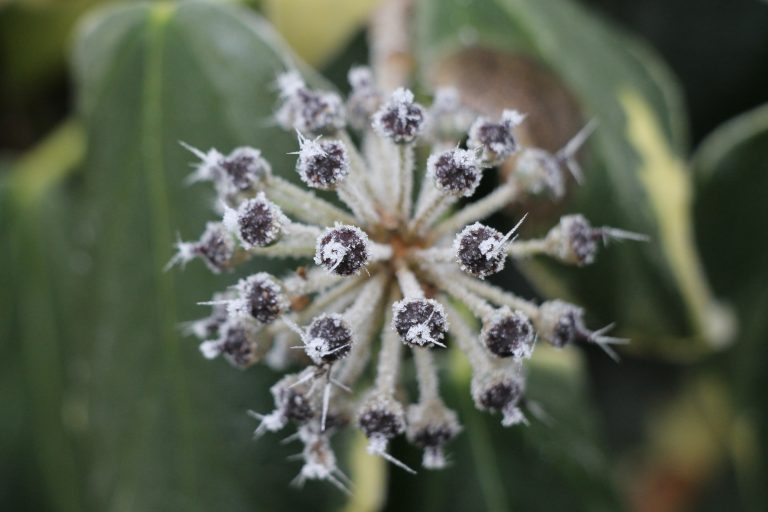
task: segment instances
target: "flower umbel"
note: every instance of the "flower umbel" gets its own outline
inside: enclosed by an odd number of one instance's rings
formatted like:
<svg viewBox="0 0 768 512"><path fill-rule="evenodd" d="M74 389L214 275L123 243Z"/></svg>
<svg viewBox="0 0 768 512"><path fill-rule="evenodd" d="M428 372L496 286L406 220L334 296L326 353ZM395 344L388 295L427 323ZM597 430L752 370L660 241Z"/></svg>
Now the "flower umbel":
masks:
<svg viewBox="0 0 768 512"><path fill-rule="evenodd" d="M411 472L412 468L388 454L389 441L401 435L424 452L422 465L429 470L445 467L444 447L462 430L458 418L440 396L437 366L442 352L454 345L467 356L473 372L470 392L478 409L500 414L504 426L526 423L524 360L530 358L539 339L559 348L576 343L596 344L615 358L611 345L627 341L605 335L610 328L588 330L581 307L556 300L537 304L484 281L504 268L507 261L543 254L577 266L592 263L600 246L610 239L641 240L645 237L611 228L595 228L581 215L565 216L543 239L517 240L517 231L522 219L505 234L481 222L491 214L522 198L546 193L560 198L568 173L580 173L574 157L590 130L582 131L557 154L520 145L514 131L526 116L507 109L499 119L473 118L450 91L437 94L439 103L428 109L417 103L411 91L400 88L387 98L376 86L368 68L355 68L350 74L352 93L346 101L333 92L311 90L294 71L280 77L279 125L298 134L297 175L307 187L338 196L346 210L278 176L255 148L238 148L228 155L191 149L201 160L191 179L213 183L224 218L209 224L198 242L178 242L173 264L201 258L213 272L227 271L257 256L303 259L294 271L280 277L257 271L211 299L212 315L192 323L189 331L202 339L201 350L207 359L222 356L241 369L262 361L276 369L300 367L273 385L274 411L251 414L259 420L256 436L296 425L295 439L304 444L299 484L307 479L327 480L346 492L350 482L339 469L331 445L332 436L348 426L357 426L369 440L369 452ZM491 193L456 210L457 201L473 196L486 172L514 155L518 166ZM415 368L419 395L406 404L400 391L400 366L410 359ZM423 173L417 173L416 145L432 145ZM375 377L369 389L360 388L369 368ZM358 130L359 147L346 130L347 125ZM462 305L479 320L478 326L461 311ZM466 148L458 144L468 136Z"/></svg>

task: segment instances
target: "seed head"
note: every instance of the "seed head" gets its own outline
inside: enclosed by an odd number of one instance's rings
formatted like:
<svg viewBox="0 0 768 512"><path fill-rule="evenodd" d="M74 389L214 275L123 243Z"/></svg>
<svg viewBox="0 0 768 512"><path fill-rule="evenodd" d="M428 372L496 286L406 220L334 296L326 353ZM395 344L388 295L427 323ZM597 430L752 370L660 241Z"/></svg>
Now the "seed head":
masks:
<svg viewBox="0 0 768 512"><path fill-rule="evenodd" d="M454 149L430 156L427 165L427 170L439 190L448 195L468 197L473 195L482 177L482 171L479 165L474 151L459 149Z"/></svg>
<svg viewBox="0 0 768 512"><path fill-rule="evenodd" d="M469 274L482 279L503 270L506 259L505 245L506 241L505 236L496 230L478 222L464 228L456 237L454 243L454 250L461 269Z"/></svg>
<svg viewBox="0 0 768 512"><path fill-rule="evenodd" d="M257 333L255 328L246 323L229 321L220 327L218 339L203 342L200 346L201 351L206 358L211 359L221 355L233 366L244 369L258 361L258 350Z"/></svg>
<svg viewBox="0 0 768 512"><path fill-rule="evenodd" d="M353 340L352 328L341 314L332 313L322 315L315 318L306 330L304 337L305 351L315 364L319 365L336 362L349 354Z"/></svg>
<svg viewBox="0 0 768 512"><path fill-rule="evenodd" d="M484 323L480 338L484 344L493 355L502 358L511 357L516 360L531 358L535 337L534 328L529 318L520 311L510 311L507 307L496 311Z"/></svg>
<svg viewBox="0 0 768 512"><path fill-rule="evenodd" d="M501 164L519 148L514 133L514 128L524 121L525 116L514 110L505 110L498 123L482 117L477 119L470 129L469 134L468 147L473 148L477 147L482 149L482 160L485 165L492 166Z"/></svg>
<svg viewBox="0 0 768 512"><path fill-rule="evenodd" d="M425 110L422 106L414 102L413 92L403 88L398 88L373 116L373 129L381 136L398 144L413 143L423 130L426 118Z"/></svg>
<svg viewBox="0 0 768 512"><path fill-rule="evenodd" d="M315 141L303 139L301 145L297 167L300 178L310 187L322 190L333 190L349 175L349 163L346 150L340 141L330 140Z"/></svg>
<svg viewBox="0 0 768 512"><path fill-rule="evenodd" d="M311 135L333 135L345 127L346 119L343 101L338 94L326 91L311 91L296 72L290 72L281 76L278 80L282 102L276 114L277 121L285 129L294 130Z"/></svg>
<svg viewBox="0 0 768 512"><path fill-rule="evenodd" d="M367 235L356 226L338 225L333 228L328 228L317 240L315 259L315 263L324 267L330 272L338 275L345 276L357 274L366 264L370 257L369 243Z"/></svg>
<svg viewBox="0 0 768 512"><path fill-rule="evenodd" d="M448 325L443 305L433 299L411 298L396 302L393 306L393 318L392 325L404 343L411 346L427 347L442 346L448 329Z"/></svg>
<svg viewBox="0 0 768 512"><path fill-rule="evenodd" d="M289 306L287 299L278 281L268 273L261 272L240 281L237 286L240 298L230 302L230 316L242 318L252 318L263 324L271 324L285 312Z"/></svg>
<svg viewBox="0 0 768 512"><path fill-rule="evenodd" d="M224 218L224 224L227 228L236 233L242 244L245 248L260 247L265 247L277 242L280 237L286 219L279 207L267 199L262 192L257 197L243 202L237 210L227 209Z"/></svg>

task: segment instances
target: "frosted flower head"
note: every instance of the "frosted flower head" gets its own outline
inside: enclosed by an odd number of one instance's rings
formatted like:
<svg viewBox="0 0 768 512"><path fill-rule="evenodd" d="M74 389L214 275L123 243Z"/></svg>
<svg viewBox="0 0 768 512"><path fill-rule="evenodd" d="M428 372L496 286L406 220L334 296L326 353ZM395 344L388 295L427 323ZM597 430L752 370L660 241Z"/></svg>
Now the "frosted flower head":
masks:
<svg viewBox="0 0 768 512"><path fill-rule="evenodd" d="M639 235L607 227L594 228L581 216L565 216L544 238L517 238L518 223L500 230L480 222L512 203L546 190L560 196L566 175L575 169L575 151L586 140L583 130L558 154L519 145L512 132L523 116L508 110L499 120L478 120L471 130L469 146L446 146L437 134L460 107L445 95L430 109L417 105L411 92L401 88L383 102L369 69L360 67L349 74L352 90L344 112L335 96L310 89L296 72L279 77L278 121L290 131L298 130L296 169L306 187L335 193L343 208L273 173L257 150L231 152L231 170L222 172L220 151L196 152L203 162L197 176L212 182L225 216L222 223L209 223L199 241L179 242L172 263L184 264L198 257L216 273L249 262L254 272L211 299L211 314L188 325L187 331L203 340L200 349L206 358L222 357L242 369L262 360L276 370L299 367L272 386L274 410L254 413L257 435L296 427L294 439L303 444L298 484L310 479L326 480L347 493L350 485L333 452L333 436L342 429L357 428L368 437L368 452L410 473L413 469L387 452L390 441L402 436L423 451L422 466L430 470L444 467L450 441L462 431L458 417L441 398L438 368L444 365L448 344L465 355L473 375L469 392L479 410L499 415L504 426L527 423L525 361L534 354L537 338L557 347L591 343L616 356L611 346L627 341L606 335L611 326L588 330L581 307L558 300L537 303L484 280L521 258L547 256L578 267L592 262L599 244L618 239L642 240ZM511 173L485 197L473 197L492 160L513 151L519 153ZM256 258L284 259L293 270L281 275L266 274ZM420 160L413 146L418 139L437 144L426 158ZM407 397L397 391L415 374L417 396ZM360 148L343 130L347 124L362 129ZM426 174L420 186L415 176Z"/></svg>
<svg viewBox="0 0 768 512"><path fill-rule="evenodd" d="M399 88L393 92L389 99L373 116L373 129L381 136L398 144L413 143L423 130L426 118L425 108L414 102L414 95L409 89Z"/></svg>

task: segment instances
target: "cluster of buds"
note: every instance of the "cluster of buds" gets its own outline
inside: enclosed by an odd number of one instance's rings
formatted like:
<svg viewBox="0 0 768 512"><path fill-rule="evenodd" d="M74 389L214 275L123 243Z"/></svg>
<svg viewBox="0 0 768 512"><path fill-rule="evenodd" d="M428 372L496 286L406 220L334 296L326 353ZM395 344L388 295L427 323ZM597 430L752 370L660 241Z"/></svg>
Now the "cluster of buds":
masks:
<svg viewBox="0 0 768 512"><path fill-rule="evenodd" d="M473 371L470 393L478 409L500 414L504 426L526 423L525 363L540 340L559 348L578 343L595 344L614 356L611 345L625 341L585 327L583 309L563 301L534 302L484 281L504 268L507 260L542 254L576 266L592 263L601 244L612 238L643 238L617 229L592 227L582 215L565 216L543 239L519 240L516 234L523 218L505 234L481 221L522 197L546 194L560 198L567 173L576 170L574 155L591 128L579 132L563 150L555 154L521 145L515 131L525 116L506 109L498 119L474 118L452 91L441 91L431 109L418 104L410 90L400 88L387 96L377 88L369 68L354 68L350 73L351 93L346 101L334 92L311 90L294 71L279 77L280 101L276 115L279 125L298 134L297 175L306 186L326 194L335 192L345 209L273 173L258 149L238 148L227 155L190 148L200 160L190 180L213 182L221 209L221 221L209 223L199 241L179 242L173 263L183 264L198 257L214 272L228 271L256 257L299 258L294 271L279 277L259 271L210 299L211 315L190 324L190 332L201 338L201 351L206 358L223 357L235 367L246 368L260 361L280 370L300 367L273 385L274 411L251 414L259 420L256 435L296 426L294 438L304 444L299 481L322 478L347 491L349 482L339 468L331 446L331 436L348 426L357 426L369 440L368 451L412 472L411 468L388 453L389 442L400 435L424 451L422 465L432 470L446 466L445 447L461 430L458 418L441 397L438 374L442 353L453 346L465 354ZM514 155L518 166L492 192L458 209L457 202L474 195L485 173ZM419 391L409 402L400 378L402 364L413 363ZM428 144L433 149L418 187L415 147ZM369 365L376 375L369 389L358 389ZM346 127L358 130L356 146Z"/></svg>

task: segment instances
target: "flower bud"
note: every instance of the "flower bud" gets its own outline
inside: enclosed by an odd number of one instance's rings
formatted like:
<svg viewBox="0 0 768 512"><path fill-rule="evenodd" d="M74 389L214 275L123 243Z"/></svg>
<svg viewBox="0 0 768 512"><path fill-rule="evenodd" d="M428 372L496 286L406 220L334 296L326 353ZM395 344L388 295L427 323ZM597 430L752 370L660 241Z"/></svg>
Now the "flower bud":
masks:
<svg viewBox="0 0 768 512"><path fill-rule="evenodd" d="M192 252L203 260L212 272L217 273L230 268L235 252L235 242L230 234L221 223L207 223L205 230L199 241L192 245Z"/></svg>
<svg viewBox="0 0 768 512"><path fill-rule="evenodd" d="M520 311L510 311L507 307L495 311L493 315L484 322L481 334L481 340L488 350L497 357L504 358L511 357L515 360L530 358L533 350L535 335L533 326L529 318Z"/></svg>
<svg viewBox="0 0 768 512"><path fill-rule="evenodd" d="M249 147L238 147L227 156L220 159L217 166L220 177L216 180L222 182L219 189L227 195L231 195L243 192L248 192L260 188L271 175L271 166L261 155L259 150Z"/></svg>
<svg viewBox="0 0 768 512"><path fill-rule="evenodd" d="M364 232L355 226L339 225L333 228L328 228L317 240L316 248L315 263L323 266L330 272L338 275L347 276L356 274L365 266L370 257L370 251L368 237Z"/></svg>
<svg viewBox="0 0 768 512"><path fill-rule="evenodd" d="M427 171L438 189L447 195L469 197L474 193L482 177L482 171L478 164L475 153L470 150L454 149L429 156L427 164Z"/></svg>
<svg viewBox="0 0 768 512"><path fill-rule="evenodd" d="M426 131L430 140L440 142L459 141L463 138L476 116L469 108L462 104L458 90L452 87L440 87L435 92L433 101L429 108L428 113Z"/></svg>
<svg viewBox="0 0 768 512"><path fill-rule="evenodd" d="M507 426L519 423L525 420L518 406L524 392L524 378L508 369L501 369L488 374L475 375L472 380L471 389L475 404L478 409L502 413L503 417L502 423Z"/></svg>
<svg viewBox="0 0 768 512"><path fill-rule="evenodd" d="M300 424L306 423L313 418L315 414L309 393L311 387L306 383L296 385L300 377L297 375L287 375L275 384L270 390L274 400L276 411L284 418Z"/></svg>
<svg viewBox="0 0 768 512"><path fill-rule="evenodd" d="M297 165L297 169L301 179L310 187L322 190L333 190L349 175L349 162L346 150L342 142L333 140L325 141L314 141L302 139Z"/></svg>
<svg viewBox="0 0 768 512"><path fill-rule="evenodd" d="M533 194L538 194L546 191L556 199L562 198L565 193L566 184L563 169L555 156L543 150L534 148L525 148L520 154L516 161L514 176L524 190Z"/></svg>
<svg viewBox="0 0 768 512"><path fill-rule="evenodd" d="M547 236L547 241L552 248L551 253L562 261L580 266L591 264L594 260L598 250L599 232L593 228L584 216L576 214L563 216L560 220L559 224L552 229Z"/></svg>
<svg viewBox="0 0 768 512"><path fill-rule="evenodd" d="M308 327L303 338L306 353L315 364L320 365L337 361L349 354L353 340L352 329L342 315L335 313L321 315L315 318Z"/></svg>
<svg viewBox="0 0 768 512"><path fill-rule="evenodd" d="M285 130L296 130L302 133L317 135L329 135L334 134L345 127L346 122L344 105L340 96L336 93L324 91L313 91L309 90L296 72L290 72L278 78L278 84L281 90L282 103L276 114L277 121Z"/></svg>
<svg viewBox="0 0 768 512"><path fill-rule="evenodd" d="M266 247L276 242L280 237L286 218L278 206L266 199L262 192L256 197L243 202L236 211L229 209L225 212L224 223L228 228L237 233L239 238L246 249L254 247Z"/></svg>
<svg viewBox="0 0 768 512"><path fill-rule="evenodd" d="M393 92L389 99L373 116L372 126L378 134L398 144L412 143L422 132L426 117L424 107L414 102L414 97L412 92L402 87Z"/></svg>
<svg viewBox="0 0 768 512"><path fill-rule="evenodd" d="M278 281L268 273L261 272L240 281L237 286L241 299L230 302L235 316L248 316L263 324L270 324L283 314L289 307L288 301Z"/></svg>
<svg viewBox="0 0 768 512"><path fill-rule="evenodd" d="M454 248L461 270L471 275L483 279L504 269L506 258L505 246L506 240L503 234L492 228L477 222L464 228L456 237L454 243Z"/></svg>
<svg viewBox="0 0 768 512"><path fill-rule="evenodd" d="M539 316L537 324L537 330L544 339L554 346L560 348L577 341L585 339L589 336L589 332L585 327L583 319L584 313L583 309L571 304L558 300L553 300L542 303L539 309Z"/></svg>
<svg viewBox="0 0 768 512"><path fill-rule="evenodd" d="M207 317L199 319L188 324L185 332L193 335L202 340L218 338L221 326L226 323L229 318L227 308L227 304L232 297L227 293L215 293L211 302L211 314Z"/></svg>
<svg viewBox="0 0 768 512"><path fill-rule="evenodd" d="M361 130L368 128L370 125L372 116L380 106L381 102L381 95L376 87L371 69L365 66L351 68L348 74L348 80L351 87L351 91L347 101L347 113L349 124L356 129Z"/></svg>
<svg viewBox="0 0 768 512"><path fill-rule="evenodd" d="M424 404L421 403L409 406L407 415L408 425L406 434L408 441L424 450L422 466L429 469L442 469L446 463L443 451L444 446L454 438L461 430L456 413L448 409L440 401L431 401Z"/></svg>
<svg viewBox="0 0 768 512"><path fill-rule="evenodd" d="M501 164L511 155L517 151L518 147L513 131L523 120L524 116L515 110L504 110L500 122L494 122L482 117L478 118L469 130L468 147L473 148L478 147L482 149L482 159L484 164L492 166Z"/></svg>
<svg viewBox="0 0 768 512"><path fill-rule="evenodd" d="M415 298L407 298L393 304L393 313L392 326L405 344L412 346L431 347L435 345L442 346L448 329L448 325L443 305L433 299Z"/></svg>
<svg viewBox="0 0 768 512"><path fill-rule="evenodd" d="M372 397L368 398L359 411L357 422L362 431L369 439L374 438L389 440L401 434L405 431L405 416L402 405L398 402L386 396L375 394Z"/></svg>
<svg viewBox="0 0 768 512"><path fill-rule="evenodd" d="M231 365L240 368L245 368L258 361L258 352L257 333L255 328L246 323L230 321L220 327L220 335L218 339L204 342L200 345L200 350L207 359L212 359L222 354Z"/></svg>

